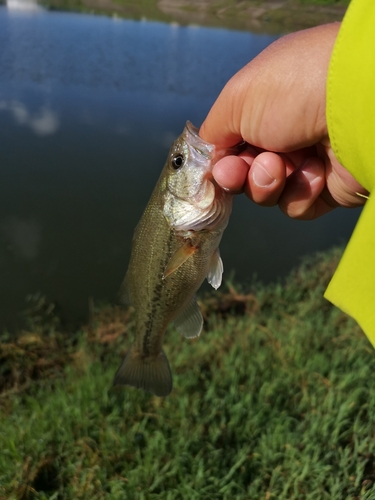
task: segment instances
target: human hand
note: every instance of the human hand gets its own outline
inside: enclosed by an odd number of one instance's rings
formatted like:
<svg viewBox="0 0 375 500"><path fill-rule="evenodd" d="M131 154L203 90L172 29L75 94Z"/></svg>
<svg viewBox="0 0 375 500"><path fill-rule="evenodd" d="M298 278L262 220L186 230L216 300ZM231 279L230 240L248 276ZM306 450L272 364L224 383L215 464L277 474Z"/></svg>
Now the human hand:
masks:
<svg viewBox="0 0 375 500"><path fill-rule="evenodd" d="M247 143L247 148L237 156L228 156L222 159L214 166L213 175L220 186L234 192L243 192L257 204L265 206L279 205L280 209L290 217L300 219L314 219L338 206L353 207L363 205L365 200L356 193L368 193L336 159L329 140L326 119L326 83L329 61L340 24L334 23L294 33L281 38L272 44L241 70L228 82L211 109L200 130L200 135L204 140L222 147L232 146L242 141Z"/></svg>

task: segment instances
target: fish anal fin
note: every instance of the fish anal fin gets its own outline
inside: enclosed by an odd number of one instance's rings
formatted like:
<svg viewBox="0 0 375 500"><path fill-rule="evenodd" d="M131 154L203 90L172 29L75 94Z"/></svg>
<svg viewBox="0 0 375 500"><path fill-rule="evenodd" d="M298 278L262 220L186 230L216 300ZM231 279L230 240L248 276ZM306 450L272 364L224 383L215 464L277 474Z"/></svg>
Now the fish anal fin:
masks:
<svg viewBox="0 0 375 500"><path fill-rule="evenodd" d="M224 268L218 247L211 257L210 266L207 276L207 281L211 284L213 288L217 289L220 287L222 280L222 276Z"/></svg>
<svg viewBox="0 0 375 500"><path fill-rule="evenodd" d="M189 240L176 251L169 261L164 271L164 279L174 272L187 260L194 254L198 247L194 246Z"/></svg>
<svg viewBox="0 0 375 500"><path fill-rule="evenodd" d="M127 385L142 389L155 395L161 397L169 395L172 390L172 377L169 365L168 360L163 351L155 356L150 356L146 358L138 353L131 347L116 374L114 380L113 385Z"/></svg>
<svg viewBox="0 0 375 500"><path fill-rule="evenodd" d="M198 305L194 296L190 303L174 321L176 328L180 334L187 338L193 338L199 336L201 332L203 324L203 319Z"/></svg>

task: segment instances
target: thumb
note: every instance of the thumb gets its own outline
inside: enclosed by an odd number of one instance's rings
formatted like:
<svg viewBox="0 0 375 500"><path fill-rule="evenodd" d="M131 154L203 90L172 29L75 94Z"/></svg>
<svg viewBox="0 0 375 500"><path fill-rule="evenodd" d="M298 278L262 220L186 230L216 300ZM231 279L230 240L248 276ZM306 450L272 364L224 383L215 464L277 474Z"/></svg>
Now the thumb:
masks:
<svg viewBox="0 0 375 500"><path fill-rule="evenodd" d="M243 88L241 91L238 78L232 78L225 86L209 112L200 129L199 134L202 139L208 142L223 148L234 146L243 140L242 136L238 128L238 117L242 114L237 110L241 110Z"/></svg>

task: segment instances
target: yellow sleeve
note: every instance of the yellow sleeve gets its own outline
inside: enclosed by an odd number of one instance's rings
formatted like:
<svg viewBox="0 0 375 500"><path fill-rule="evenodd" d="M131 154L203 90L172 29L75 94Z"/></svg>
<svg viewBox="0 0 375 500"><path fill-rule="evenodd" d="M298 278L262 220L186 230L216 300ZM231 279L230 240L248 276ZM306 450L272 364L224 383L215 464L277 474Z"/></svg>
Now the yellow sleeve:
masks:
<svg viewBox="0 0 375 500"><path fill-rule="evenodd" d="M337 158L370 193L370 199L367 201L337 270L326 291L325 297L354 318L359 324L375 348L375 168L375 0L352 0L344 19L337 38L330 63L327 85L327 123L332 146Z"/></svg>

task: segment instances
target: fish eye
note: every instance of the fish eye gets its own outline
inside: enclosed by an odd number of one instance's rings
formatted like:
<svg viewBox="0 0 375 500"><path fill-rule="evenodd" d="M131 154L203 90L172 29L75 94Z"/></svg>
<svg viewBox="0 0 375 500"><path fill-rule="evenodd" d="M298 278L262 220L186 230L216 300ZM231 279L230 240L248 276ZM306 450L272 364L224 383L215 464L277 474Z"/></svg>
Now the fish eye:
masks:
<svg viewBox="0 0 375 500"><path fill-rule="evenodd" d="M183 165L184 161L184 157L182 154L178 154L172 158L172 167L177 170L178 169Z"/></svg>

